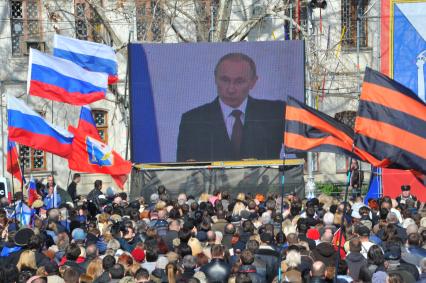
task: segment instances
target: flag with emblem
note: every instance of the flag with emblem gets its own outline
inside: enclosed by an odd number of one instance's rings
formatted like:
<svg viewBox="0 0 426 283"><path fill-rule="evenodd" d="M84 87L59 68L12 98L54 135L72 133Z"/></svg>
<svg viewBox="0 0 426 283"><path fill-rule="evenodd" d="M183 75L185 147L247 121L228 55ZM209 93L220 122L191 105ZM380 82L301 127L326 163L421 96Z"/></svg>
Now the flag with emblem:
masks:
<svg viewBox="0 0 426 283"><path fill-rule="evenodd" d="M131 170L131 163L123 158L109 146L104 143L69 125L69 131L75 134L75 137L72 144L72 153L68 159L69 168L75 171L90 173L100 173L112 175L118 175L129 174Z"/></svg>

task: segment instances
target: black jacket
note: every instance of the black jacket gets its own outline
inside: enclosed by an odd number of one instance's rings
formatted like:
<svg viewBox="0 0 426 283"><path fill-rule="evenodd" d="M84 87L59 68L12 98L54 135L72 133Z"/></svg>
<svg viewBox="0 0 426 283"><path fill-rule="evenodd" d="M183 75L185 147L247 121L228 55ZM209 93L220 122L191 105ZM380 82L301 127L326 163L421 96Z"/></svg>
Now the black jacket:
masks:
<svg viewBox="0 0 426 283"><path fill-rule="evenodd" d="M224 282L228 282L229 276L230 276L231 268L224 260L215 258L211 260L208 264L203 266L201 269L202 272L205 273L209 283Z"/></svg>
<svg viewBox="0 0 426 283"><path fill-rule="evenodd" d="M367 260L365 258L361 253L357 252L352 252L346 257L345 261L346 261L348 265L349 271L348 275L350 275L354 280L358 280L361 267L363 266L367 266L368 264Z"/></svg>
<svg viewBox="0 0 426 283"><path fill-rule="evenodd" d="M182 115L179 131L177 147L177 162L183 162L192 159L198 161L206 161L237 160L249 158L264 159L279 159L282 145L282 135L284 124L284 119L285 103L281 101L275 101L255 99L249 96L245 113L241 151L239 155L234 152L226 127L218 98L211 102L189 111Z"/></svg>
<svg viewBox="0 0 426 283"><path fill-rule="evenodd" d="M266 274L267 282L272 282L273 278L274 279L277 274L279 265L279 253L275 250L267 248L263 248L261 246L255 254L255 258L258 258L262 260L266 263Z"/></svg>
<svg viewBox="0 0 426 283"><path fill-rule="evenodd" d="M266 282L266 278L261 276L259 273L257 273L256 267L253 265L242 265L241 267L240 265L239 271L240 273L244 273L248 274L250 278L252 283L261 283Z"/></svg>
<svg viewBox="0 0 426 283"><path fill-rule="evenodd" d="M72 268L80 274L78 275L84 274L86 271L87 270L83 268L85 267L80 266L77 262L69 260L67 260L64 265L67 266L71 267Z"/></svg>

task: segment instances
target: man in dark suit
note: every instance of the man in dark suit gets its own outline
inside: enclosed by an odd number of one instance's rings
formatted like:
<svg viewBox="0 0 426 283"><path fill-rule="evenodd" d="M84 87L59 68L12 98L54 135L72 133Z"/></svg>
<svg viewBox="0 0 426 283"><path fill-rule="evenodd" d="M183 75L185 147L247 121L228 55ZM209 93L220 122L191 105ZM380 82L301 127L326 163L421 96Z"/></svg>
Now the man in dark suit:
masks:
<svg viewBox="0 0 426 283"><path fill-rule="evenodd" d="M231 53L222 57L217 64L215 70L215 80L218 96L214 101L191 110L182 115L179 131L177 150L177 162L194 161L203 161L236 160L252 158L259 159L279 159L283 141L284 121L284 113L285 105L283 101L262 100L253 98L248 93L253 89L258 79L256 72L256 66L253 60L245 54L239 53Z"/></svg>

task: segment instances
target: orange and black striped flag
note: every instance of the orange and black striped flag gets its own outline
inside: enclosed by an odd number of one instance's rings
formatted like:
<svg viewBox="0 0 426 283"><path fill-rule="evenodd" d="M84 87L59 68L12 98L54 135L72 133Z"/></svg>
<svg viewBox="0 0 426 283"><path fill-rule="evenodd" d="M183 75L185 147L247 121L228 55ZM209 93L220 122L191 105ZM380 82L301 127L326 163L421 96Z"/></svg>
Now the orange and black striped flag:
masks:
<svg viewBox="0 0 426 283"><path fill-rule="evenodd" d="M406 87L382 74L369 68L366 68L358 112L355 124L355 147L370 153L377 161L369 161L374 165L400 169L413 170L426 174L426 105L419 97Z"/></svg>
<svg viewBox="0 0 426 283"><path fill-rule="evenodd" d="M354 132L352 128L319 111L312 108L289 96L287 104L285 118L285 130L284 137L285 153L291 153L311 151L316 152L330 152L339 154L348 155L360 160L375 159L367 153L353 147Z"/></svg>

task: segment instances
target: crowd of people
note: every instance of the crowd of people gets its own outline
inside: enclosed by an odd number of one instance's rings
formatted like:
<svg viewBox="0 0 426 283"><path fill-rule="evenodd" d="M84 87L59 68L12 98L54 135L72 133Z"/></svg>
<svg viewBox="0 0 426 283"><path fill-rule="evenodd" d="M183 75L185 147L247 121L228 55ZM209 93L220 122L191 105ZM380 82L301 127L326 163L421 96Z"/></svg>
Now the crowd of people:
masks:
<svg viewBox="0 0 426 283"><path fill-rule="evenodd" d="M24 224L22 207L26 202L25 198L17 193L14 200L1 199L0 218L1 251L0 256L0 282L62 283L113 282L127 283L136 282L210 282L234 282L238 283L259 282L346 282L405 283L426 282L426 221L406 186L404 192L398 200L387 197L369 200L367 205L360 195L347 203L327 195L308 200L290 194L282 198L276 194L246 194L241 192L234 196L226 191L216 191L196 197L182 193L174 197L163 185L148 199L129 200L125 192L115 194L102 189L102 181L95 181L93 190L85 197L78 196L76 186L80 178L76 175L69 191L72 196L51 201L54 184L52 175L46 186L38 183L37 190L40 199L31 204L31 221Z"/></svg>

